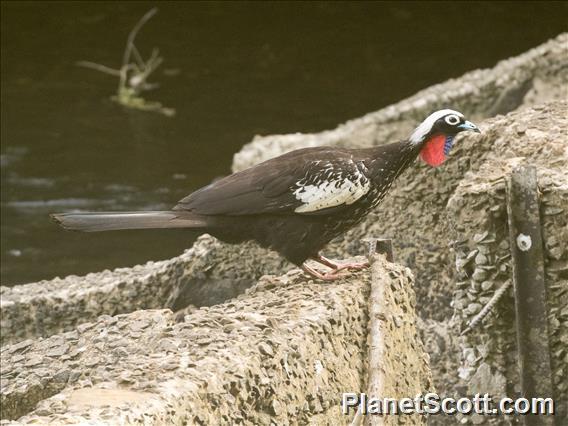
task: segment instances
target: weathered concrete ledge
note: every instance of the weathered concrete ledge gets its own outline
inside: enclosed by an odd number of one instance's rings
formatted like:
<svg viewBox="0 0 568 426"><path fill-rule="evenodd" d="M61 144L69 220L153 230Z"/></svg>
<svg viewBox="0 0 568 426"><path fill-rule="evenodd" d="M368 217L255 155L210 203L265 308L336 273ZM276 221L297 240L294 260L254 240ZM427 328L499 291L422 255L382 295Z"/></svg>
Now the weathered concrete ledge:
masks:
<svg viewBox="0 0 568 426"><path fill-rule="evenodd" d="M291 266L276 256L251 244L228 246L205 236L191 249L181 256L170 260L79 277L71 277L0 289L0 299L2 303L2 342L13 342L36 336L48 336L94 319L99 315L130 312L136 309L166 307L179 309L189 304L206 305L225 300L253 283L265 273L282 273ZM565 96L568 79L568 35L564 34L518 57L505 60L490 70L473 71L460 78L429 88L402 102L348 123L332 131L309 135L284 135L257 139L235 156L234 170L287 150L303 146L327 144L366 146L383 143L405 136L414 124L432 109L444 106L453 106L473 117L485 117ZM402 176L380 208L380 216L371 215L366 222L332 245L331 252L339 257L362 253L361 238L366 235L394 236L396 256L417 273L419 306L422 316L440 320L450 317L448 290L452 287L453 256L446 239L437 237L447 234L446 204L458 184L467 172L476 170L487 160L497 155L509 157L513 154L502 146L498 153L493 148L493 141L504 130L524 120L523 114L482 122L483 131L490 131L490 136L460 138L451 158L443 168L434 170L420 166ZM525 142L524 154L529 160L536 154L538 148Z"/></svg>
<svg viewBox="0 0 568 426"><path fill-rule="evenodd" d="M80 325L76 330L44 339L3 346L1 351L2 373L1 401L3 418L15 421L1 424L71 424L75 423L120 424L345 424L351 418L340 414L341 392L359 392L366 388L368 301L371 272L365 271L333 284L309 282L297 269L281 277L267 276L244 294L226 303L199 309L177 324L170 310L139 311L114 317L104 316L94 322ZM374 267L375 273L381 275L387 300L382 317L384 340L388 345L396 344L396 351L386 349L383 368L396 392L404 396L431 389L427 358L417 336L412 275L407 268L384 262ZM422 424L424 419L417 416L410 424Z"/></svg>
<svg viewBox="0 0 568 426"><path fill-rule="evenodd" d="M205 234L188 250L181 255L170 260L148 263L130 268L122 268L89 274L83 277L71 276L11 287L0 287L0 327L2 331L0 338L2 343L16 342L35 336L49 336L60 332L73 330L78 324L94 320L101 315L115 315L141 309L160 309L165 307L182 308L188 305L207 306L224 301L241 293L255 282L255 278L281 269L285 262L274 253L266 253L263 263L257 263L253 257L242 254L258 249L251 243L238 246L228 246ZM177 289L191 289L190 297L185 299L177 296ZM244 269L231 269L232 262L238 256Z"/></svg>

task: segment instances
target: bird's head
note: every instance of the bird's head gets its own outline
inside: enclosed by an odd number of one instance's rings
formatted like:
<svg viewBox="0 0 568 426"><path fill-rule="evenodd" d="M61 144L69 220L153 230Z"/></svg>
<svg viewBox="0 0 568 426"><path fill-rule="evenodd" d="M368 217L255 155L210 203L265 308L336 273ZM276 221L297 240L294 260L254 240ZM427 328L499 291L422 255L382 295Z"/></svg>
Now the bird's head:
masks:
<svg viewBox="0 0 568 426"><path fill-rule="evenodd" d="M476 125L466 119L462 113L449 109L443 109L433 113L424 120L414 131L409 139L410 143L420 146L420 158L431 166L436 167L443 163L452 147L455 136L462 131L472 131L480 133L480 131Z"/></svg>

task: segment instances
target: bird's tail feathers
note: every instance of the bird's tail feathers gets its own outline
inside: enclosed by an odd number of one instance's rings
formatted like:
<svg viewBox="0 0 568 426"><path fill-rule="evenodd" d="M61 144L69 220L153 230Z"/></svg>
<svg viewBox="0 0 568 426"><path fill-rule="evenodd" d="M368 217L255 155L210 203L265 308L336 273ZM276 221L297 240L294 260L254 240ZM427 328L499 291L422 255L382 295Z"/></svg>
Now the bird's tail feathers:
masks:
<svg viewBox="0 0 568 426"><path fill-rule="evenodd" d="M72 213L54 214L50 215L53 220L65 229L69 230L87 232L93 232L115 230L138 229L175 228L203 228L207 226L206 220L202 217L187 212L165 211L149 211L147 212L102 212Z"/></svg>

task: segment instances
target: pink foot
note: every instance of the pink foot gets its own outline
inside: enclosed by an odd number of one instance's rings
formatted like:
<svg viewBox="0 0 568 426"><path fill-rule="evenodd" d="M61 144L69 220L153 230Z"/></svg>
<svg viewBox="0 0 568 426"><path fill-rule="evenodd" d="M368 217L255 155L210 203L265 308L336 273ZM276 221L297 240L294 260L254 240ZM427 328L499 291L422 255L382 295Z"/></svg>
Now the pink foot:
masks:
<svg viewBox="0 0 568 426"><path fill-rule="evenodd" d="M326 281L334 281L338 279L340 279L348 275L346 274L338 274L337 271L326 273L325 274L318 271L304 263L302 266L302 268L306 273L315 278L320 279Z"/></svg>
<svg viewBox="0 0 568 426"><path fill-rule="evenodd" d="M368 261L361 262L339 263L333 261L321 255L319 255L313 259L317 261L317 262L329 267L335 270L336 272L347 269L352 270L360 270L368 268L370 265Z"/></svg>

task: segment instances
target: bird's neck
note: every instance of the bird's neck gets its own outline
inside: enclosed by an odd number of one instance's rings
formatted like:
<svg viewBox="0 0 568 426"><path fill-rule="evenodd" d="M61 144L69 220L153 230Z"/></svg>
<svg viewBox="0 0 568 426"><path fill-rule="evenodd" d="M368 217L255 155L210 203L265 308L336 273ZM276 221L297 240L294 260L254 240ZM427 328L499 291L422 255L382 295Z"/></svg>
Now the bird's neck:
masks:
<svg viewBox="0 0 568 426"><path fill-rule="evenodd" d="M368 150L369 157L368 166L372 173L372 176L383 180L386 176L394 178L398 177L417 157L422 147L422 144L413 144L406 140L390 144L378 146Z"/></svg>

